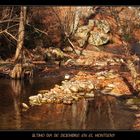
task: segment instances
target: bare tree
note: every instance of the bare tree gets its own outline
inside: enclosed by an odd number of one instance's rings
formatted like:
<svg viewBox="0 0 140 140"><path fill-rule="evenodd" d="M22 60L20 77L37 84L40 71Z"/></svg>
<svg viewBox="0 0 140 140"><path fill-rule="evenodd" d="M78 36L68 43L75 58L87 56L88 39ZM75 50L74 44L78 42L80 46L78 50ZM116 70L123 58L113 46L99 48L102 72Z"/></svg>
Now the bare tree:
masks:
<svg viewBox="0 0 140 140"><path fill-rule="evenodd" d="M20 58L18 57L23 53L21 52L23 47L24 41L25 27L26 21L27 11L27 7L23 6L21 6L20 16L20 20L19 27L18 36L17 47L14 60L16 61Z"/></svg>

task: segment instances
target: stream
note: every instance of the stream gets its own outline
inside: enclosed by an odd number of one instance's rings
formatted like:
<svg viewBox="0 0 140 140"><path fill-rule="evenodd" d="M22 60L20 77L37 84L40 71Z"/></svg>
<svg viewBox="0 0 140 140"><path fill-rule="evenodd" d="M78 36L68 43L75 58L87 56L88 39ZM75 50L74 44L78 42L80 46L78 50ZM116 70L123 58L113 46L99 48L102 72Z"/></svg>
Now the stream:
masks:
<svg viewBox="0 0 140 140"><path fill-rule="evenodd" d="M6 79L0 79L0 130L85 130L115 130L132 130L132 127L135 120L136 119L133 111L127 109L122 102L114 97L110 96L97 94L93 100L89 99L83 99L70 105L58 104L47 104L39 106L34 106L30 108L30 109L26 111L22 111L21 103L29 104L28 99L29 96L37 94L38 90L49 89L53 88L55 84L60 84L63 79L58 76L51 76L44 78L36 78L32 81L18 81Z"/></svg>

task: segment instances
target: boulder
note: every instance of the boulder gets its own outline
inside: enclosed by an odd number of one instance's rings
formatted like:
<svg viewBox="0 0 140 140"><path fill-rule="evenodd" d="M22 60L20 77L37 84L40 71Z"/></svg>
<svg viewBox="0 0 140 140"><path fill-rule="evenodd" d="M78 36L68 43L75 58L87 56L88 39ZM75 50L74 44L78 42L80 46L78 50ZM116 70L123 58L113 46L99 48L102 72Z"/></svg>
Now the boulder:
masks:
<svg viewBox="0 0 140 140"><path fill-rule="evenodd" d="M110 26L106 20L95 20L95 25L96 23L97 29L98 27L101 31L102 32L107 34L110 30Z"/></svg>
<svg viewBox="0 0 140 140"><path fill-rule="evenodd" d="M110 39L108 35L107 34L95 31L91 31L90 33L90 37L89 38L88 43L92 45L98 46L106 44L109 40Z"/></svg>

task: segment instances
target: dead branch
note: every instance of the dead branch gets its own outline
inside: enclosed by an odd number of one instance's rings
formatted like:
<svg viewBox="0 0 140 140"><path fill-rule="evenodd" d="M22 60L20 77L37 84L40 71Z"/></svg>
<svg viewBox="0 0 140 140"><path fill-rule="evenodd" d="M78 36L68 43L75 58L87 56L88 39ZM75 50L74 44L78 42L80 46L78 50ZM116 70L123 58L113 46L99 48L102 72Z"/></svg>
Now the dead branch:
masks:
<svg viewBox="0 0 140 140"><path fill-rule="evenodd" d="M9 22L19 22L19 18L15 19L11 19L0 21L0 25L1 24Z"/></svg>
<svg viewBox="0 0 140 140"><path fill-rule="evenodd" d="M11 37L15 40L17 41L16 37L14 36L6 30L5 30L4 34L5 33Z"/></svg>

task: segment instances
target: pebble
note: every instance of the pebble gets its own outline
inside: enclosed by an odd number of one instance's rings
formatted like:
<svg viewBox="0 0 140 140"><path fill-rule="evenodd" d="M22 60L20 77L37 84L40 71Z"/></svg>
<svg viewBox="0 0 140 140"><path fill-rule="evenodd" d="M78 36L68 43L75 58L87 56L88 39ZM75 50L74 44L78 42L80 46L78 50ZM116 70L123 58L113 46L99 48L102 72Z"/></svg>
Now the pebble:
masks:
<svg viewBox="0 0 140 140"><path fill-rule="evenodd" d="M104 80L106 78L104 76L100 76L96 78L99 80Z"/></svg>
<svg viewBox="0 0 140 140"><path fill-rule="evenodd" d="M27 104L23 103L22 102L22 106L26 109L29 109L29 106Z"/></svg>
<svg viewBox="0 0 140 140"><path fill-rule="evenodd" d="M70 75L69 74L65 74L64 78L65 80L69 80L70 79Z"/></svg>
<svg viewBox="0 0 140 140"><path fill-rule="evenodd" d="M139 110L139 107L135 105L133 105L129 107L130 109L135 110Z"/></svg>
<svg viewBox="0 0 140 140"><path fill-rule="evenodd" d="M114 88L116 86L113 84L108 84L107 87Z"/></svg>
<svg viewBox="0 0 140 140"><path fill-rule="evenodd" d="M94 96L94 94L92 93L86 93L85 96L87 98L93 98Z"/></svg>

